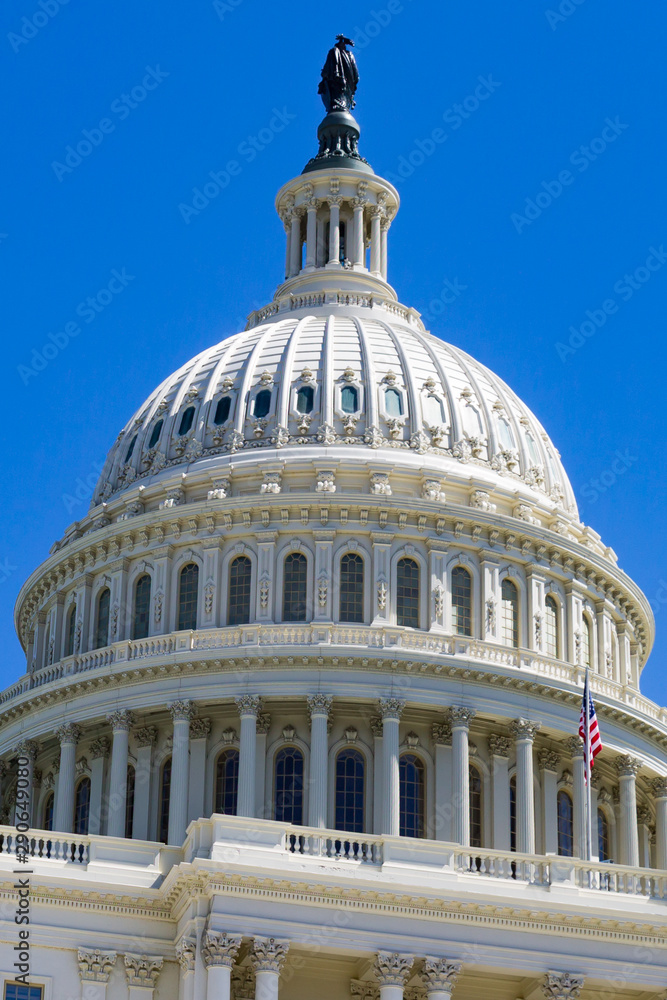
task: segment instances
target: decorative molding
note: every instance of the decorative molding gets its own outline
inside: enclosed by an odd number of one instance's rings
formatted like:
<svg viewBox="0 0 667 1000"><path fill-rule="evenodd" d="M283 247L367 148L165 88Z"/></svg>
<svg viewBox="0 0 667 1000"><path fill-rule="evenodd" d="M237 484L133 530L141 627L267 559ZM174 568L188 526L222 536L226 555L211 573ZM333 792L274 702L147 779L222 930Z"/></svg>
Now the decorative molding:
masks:
<svg viewBox="0 0 667 1000"><path fill-rule="evenodd" d="M124 961L128 986L141 986L153 989L156 984L165 960L160 956L154 956L125 954Z"/></svg>
<svg viewBox="0 0 667 1000"><path fill-rule="evenodd" d="M172 703L168 708L174 722L181 721L190 721L196 717L196 707L190 699L178 700Z"/></svg>
<svg viewBox="0 0 667 1000"><path fill-rule="evenodd" d="M470 724L476 715L476 711L469 707L460 706L450 708L449 712L452 729L469 729Z"/></svg>
<svg viewBox="0 0 667 1000"><path fill-rule="evenodd" d="M396 698L391 697L380 699L378 704L381 715L383 721L387 719L399 721L402 713L405 706L405 702Z"/></svg>
<svg viewBox="0 0 667 1000"><path fill-rule="evenodd" d="M190 938L182 937L176 945L176 955L180 968L183 973L194 972L195 968L196 952L196 942Z"/></svg>
<svg viewBox="0 0 667 1000"><path fill-rule="evenodd" d="M510 722L508 727L512 736L516 741L526 740L533 742L541 727L541 723L537 723L521 718Z"/></svg>
<svg viewBox="0 0 667 1000"><path fill-rule="evenodd" d="M447 746L452 746L452 731L451 722L447 720L439 722L433 723L431 728L432 738L436 745Z"/></svg>
<svg viewBox="0 0 667 1000"><path fill-rule="evenodd" d="M561 741L561 745L569 757L574 760L579 758L583 759L584 755L584 744L580 736L571 736Z"/></svg>
<svg viewBox="0 0 667 1000"><path fill-rule="evenodd" d="M510 755L512 744L510 737L499 734L491 734L488 739L489 753L493 756L508 758Z"/></svg>
<svg viewBox="0 0 667 1000"><path fill-rule="evenodd" d="M20 757L27 757L34 762L40 751L40 745L35 741L25 739L18 742L13 750L15 754Z"/></svg>
<svg viewBox="0 0 667 1000"><path fill-rule="evenodd" d="M619 777L631 777L635 778L641 769L643 763L630 755L621 755L615 758L615 766L618 773Z"/></svg>
<svg viewBox="0 0 667 1000"><path fill-rule="evenodd" d="M667 777L655 777L651 783L651 788L653 793L656 798L667 798Z"/></svg>
<svg viewBox="0 0 667 1000"><path fill-rule="evenodd" d="M146 726L135 730L133 734L136 745L138 748L142 748L152 746L157 742L158 732L155 726Z"/></svg>
<svg viewBox="0 0 667 1000"><path fill-rule="evenodd" d="M256 719L261 709L261 698L257 695L245 694L240 696L236 697L235 702L240 716L254 716Z"/></svg>
<svg viewBox="0 0 667 1000"><path fill-rule="evenodd" d="M73 723L66 723L56 729L55 734L57 739L60 744L77 744L81 735L81 730L79 726Z"/></svg>
<svg viewBox="0 0 667 1000"><path fill-rule="evenodd" d="M370 730L374 738L382 738L383 734L383 724L382 717L374 716L369 719Z"/></svg>
<svg viewBox="0 0 667 1000"><path fill-rule="evenodd" d="M207 718L193 718L190 722L190 739L193 740L205 739L210 735L211 727L211 720Z"/></svg>
<svg viewBox="0 0 667 1000"><path fill-rule="evenodd" d="M94 740L90 747L90 755L93 760L101 758L105 760L109 758L111 747L111 741L106 737L101 737L95 740Z"/></svg>
<svg viewBox="0 0 667 1000"><path fill-rule="evenodd" d="M232 969L242 942L242 936L220 932L213 931L207 928L202 934L202 954L205 966L224 966Z"/></svg>
<svg viewBox="0 0 667 1000"><path fill-rule="evenodd" d="M540 770L558 773L561 758L557 751L548 748L544 748L539 750L537 754L538 766Z"/></svg>
<svg viewBox="0 0 667 1000"><path fill-rule="evenodd" d="M584 983L584 977L580 975L564 972L548 971L541 988L547 1000L577 1000Z"/></svg>
<svg viewBox="0 0 667 1000"><path fill-rule="evenodd" d="M427 956L424 960L421 976L428 993L434 992L451 993L462 968L461 963L450 961L446 959Z"/></svg>
<svg viewBox="0 0 667 1000"><path fill-rule="evenodd" d="M381 986L404 986L414 962L414 955L393 952L381 951L377 953L374 968L374 972Z"/></svg>
<svg viewBox="0 0 667 1000"><path fill-rule="evenodd" d="M328 719L331 709L333 700L332 696L317 693L319 694L308 696L307 701L309 711L311 719L315 716L326 716Z"/></svg>
<svg viewBox="0 0 667 1000"><path fill-rule="evenodd" d="M289 941L275 938L254 937L252 954L251 959L255 972L272 972L279 976L289 949Z"/></svg>
<svg viewBox="0 0 667 1000"><path fill-rule="evenodd" d="M108 983L112 971L117 959L117 951L103 951L99 949L90 950L80 947L77 954L80 979L82 983Z"/></svg>
<svg viewBox="0 0 667 1000"><path fill-rule="evenodd" d="M128 732L132 727L134 723L133 713L130 710L122 709L113 712L106 716L106 720L110 725L113 732L119 731Z"/></svg>

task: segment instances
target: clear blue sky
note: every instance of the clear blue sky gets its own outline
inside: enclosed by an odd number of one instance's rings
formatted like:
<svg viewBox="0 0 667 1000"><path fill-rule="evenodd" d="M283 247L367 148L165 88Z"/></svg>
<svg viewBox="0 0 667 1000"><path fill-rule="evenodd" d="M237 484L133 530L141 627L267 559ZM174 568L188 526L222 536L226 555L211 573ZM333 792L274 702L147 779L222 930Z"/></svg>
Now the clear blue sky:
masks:
<svg viewBox="0 0 667 1000"><path fill-rule="evenodd" d="M402 301L430 314L432 332L459 345L500 374L536 412L560 449L587 521L600 533L657 607L658 640L642 685L648 696L667 703L667 543L665 535L665 304L667 300L667 221L664 3L590 0L528 0L456 4L421 0L278 4L249 0L194 0L187 4L86 4L79 0L16 0L3 6L0 51L3 155L0 230L5 387L2 397L6 449L0 568L2 687L24 671L24 660L13 631L12 612L18 586L89 503L70 499L88 490L120 428L158 382L191 356L240 328L249 310L270 300L283 266L283 231L273 209L274 194L312 155L322 108L316 92L322 62L338 31L356 38L361 77L357 111L364 153L379 173L396 177L409 161L420 165L398 183L403 204L390 236L390 277ZM181 206L232 159L240 165L223 191L186 224ZM81 163L66 151L84 140Z"/></svg>

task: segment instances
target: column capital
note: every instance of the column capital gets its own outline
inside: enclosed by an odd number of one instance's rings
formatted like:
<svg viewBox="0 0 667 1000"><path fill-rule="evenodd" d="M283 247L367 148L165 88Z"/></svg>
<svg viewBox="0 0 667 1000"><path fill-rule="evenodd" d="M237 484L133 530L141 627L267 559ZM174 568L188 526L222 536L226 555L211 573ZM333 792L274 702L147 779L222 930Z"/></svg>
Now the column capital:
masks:
<svg viewBox="0 0 667 1000"><path fill-rule="evenodd" d="M258 735L264 735L268 734L271 722L271 717L269 713L264 713L260 712L257 716L256 731Z"/></svg>
<svg viewBox="0 0 667 1000"><path fill-rule="evenodd" d="M577 1000L584 983L584 976L563 972L548 971L541 988L547 1000Z"/></svg>
<svg viewBox="0 0 667 1000"><path fill-rule="evenodd" d="M180 967L183 972L191 972L195 970L196 948L196 942L190 938L182 937L176 945L176 956Z"/></svg>
<svg viewBox="0 0 667 1000"><path fill-rule="evenodd" d="M253 943L253 948L251 960L256 972L271 972L279 974L286 958L289 948L289 941L284 939L255 937Z"/></svg>
<svg viewBox="0 0 667 1000"><path fill-rule="evenodd" d="M433 740L436 745L447 746L452 746L452 729L450 720L433 723L431 731Z"/></svg>
<svg viewBox="0 0 667 1000"><path fill-rule="evenodd" d="M380 699L378 703L381 716L383 720L388 719L396 721L400 721L403 710L405 706L405 702L399 699L392 697Z"/></svg>
<svg viewBox="0 0 667 1000"><path fill-rule="evenodd" d="M555 750L544 748L538 751L537 757L539 769L545 771L557 772L560 765L560 756Z"/></svg>
<svg viewBox="0 0 667 1000"><path fill-rule="evenodd" d="M642 805L637 808L637 821L639 825L651 826L653 820L650 808L646 805Z"/></svg>
<svg viewBox="0 0 667 1000"><path fill-rule="evenodd" d="M196 716L196 707L191 700L179 700L174 702L169 706L169 710L172 717L173 722L182 721L190 722Z"/></svg>
<svg viewBox="0 0 667 1000"><path fill-rule="evenodd" d="M376 957L374 968L375 973L381 986L404 986L414 961L414 955L393 952L379 951Z"/></svg>
<svg viewBox="0 0 667 1000"><path fill-rule="evenodd" d="M653 793L656 798L667 798L667 777L656 777L651 782L651 786Z"/></svg>
<svg viewBox="0 0 667 1000"><path fill-rule="evenodd" d="M584 744L580 736L571 736L560 742L564 750L572 759L583 758L584 754Z"/></svg>
<svg viewBox="0 0 667 1000"><path fill-rule="evenodd" d="M638 760L630 755L621 755L615 758L615 766L618 773L619 777L636 777L642 767L642 763Z"/></svg>
<svg viewBox="0 0 667 1000"><path fill-rule="evenodd" d="M532 742L541 727L540 723L535 723L525 719L520 718L511 722L509 728L511 735L518 741L524 740Z"/></svg>
<svg viewBox="0 0 667 1000"><path fill-rule="evenodd" d="M110 725L113 732L129 732L134 722L133 716L131 710L122 709L113 712L107 715L107 721Z"/></svg>
<svg viewBox="0 0 667 1000"><path fill-rule="evenodd" d="M224 966L232 969L242 941L242 936L205 929L202 936L202 951L204 962L207 968L211 966Z"/></svg>
<svg viewBox="0 0 667 1000"><path fill-rule="evenodd" d="M331 710L333 700L332 696L317 693L307 697L308 707L311 719L315 716L324 716L328 718Z"/></svg>
<svg viewBox="0 0 667 1000"><path fill-rule="evenodd" d="M379 716L374 716L370 718L369 723L372 735L376 738L382 738L383 734L383 727L382 718Z"/></svg>
<svg viewBox="0 0 667 1000"><path fill-rule="evenodd" d="M148 726L136 729L133 734L137 747L142 748L154 745L157 739L158 733L157 728L153 726Z"/></svg>
<svg viewBox="0 0 667 1000"><path fill-rule="evenodd" d="M207 718L193 718L190 722L190 739L193 740L205 739L210 735L211 727L211 721Z"/></svg>
<svg viewBox="0 0 667 1000"><path fill-rule="evenodd" d="M491 734L488 739L489 753L493 756L508 758L510 754L512 744L511 737L499 734Z"/></svg>
<svg viewBox="0 0 667 1000"><path fill-rule="evenodd" d="M110 740L106 737L101 737L91 743L90 751L91 759L97 759L102 758L106 759L109 757L111 746Z"/></svg>
<svg viewBox="0 0 667 1000"><path fill-rule="evenodd" d="M163 966L163 956L155 956L128 954L126 953L124 957L127 985L154 988Z"/></svg>
<svg viewBox="0 0 667 1000"><path fill-rule="evenodd" d="M452 729L468 729L476 714L474 709L464 706L456 706L450 708L450 717Z"/></svg>
<svg viewBox="0 0 667 1000"><path fill-rule="evenodd" d="M236 697L235 702L240 716L252 716L257 717L261 709L262 704L260 696L247 694Z"/></svg>
<svg viewBox="0 0 667 1000"><path fill-rule="evenodd" d="M460 962L453 962L445 959L427 956L424 961L422 972L422 979L428 992L440 992L451 993L462 967Z"/></svg>
<svg viewBox="0 0 667 1000"><path fill-rule="evenodd" d="M117 959L117 953L113 951L103 951L99 949L89 949L79 948L77 958L81 983L108 983L112 971Z"/></svg>
<svg viewBox="0 0 667 1000"><path fill-rule="evenodd" d="M35 741L25 739L18 742L15 747L14 750L17 756L23 756L27 757L34 762L40 750L39 744Z"/></svg>
<svg viewBox="0 0 667 1000"><path fill-rule="evenodd" d="M65 723L56 730L55 734L60 744L77 744L81 734L80 727L73 723Z"/></svg>

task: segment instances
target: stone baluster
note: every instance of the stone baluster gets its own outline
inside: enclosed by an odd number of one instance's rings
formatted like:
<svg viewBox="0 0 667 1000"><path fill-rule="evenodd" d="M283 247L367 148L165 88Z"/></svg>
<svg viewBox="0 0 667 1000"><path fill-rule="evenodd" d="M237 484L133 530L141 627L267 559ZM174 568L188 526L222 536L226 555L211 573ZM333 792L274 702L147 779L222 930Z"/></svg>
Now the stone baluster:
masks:
<svg viewBox="0 0 667 1000"><path fill-rule="evenodd" d="M27 822L29 826L35 825L34 763L40 749L39 744L30 740L22 740L16 746L14 751L21 761L17 786L17 799L15 809L17 822L20 814L23 822Z"/></svg>
<svg viewBox="0 0 667 1000"><path fill-rule="evenodd" d="M59 776L54 814L54 831L66 833L72 833L74 813L76 748L80 735L80 729L76 724L66 723L56 731L56 736L60 743L60 753Z"/></svg>
<svg viewBox="0 0 667 1000"><path fill-rule="evenodd" d="M256 981L255 992L255 1000L278 1000L279 984L279 977L289 949L289 941L274 938L254 937L251 960L255 970ZM213 1000L209 996L208 1000Z"/></svg>
<svg viewBox="0 0 667 1000"><path fill-rule="evenodd" d="M154 1000L156 993L156 984L163 966L163 958L159 956L140 955L125 953L124 962L128 991L127 996L129 1000Z"/></svg>
<svg viewBox="0 0 667 1000"><path fill-rule="evenodd" d="M548 971L546 975L541 987L546 1000L577 1000L584 983L584 976L574 974L567 972Z"/></svg>
<svg viewBox="0 0 667 1000"><path fill-rule="evenodd" d="M106 1000L106 992L110 977L117 960L117 953L113 951L103 951L99 949L78 948L77 958L79 971L79 976L82 986L81 992L85 1000Z"/></svg>
<svg viewBox="0 0 667 1000"><path fill-rule="evenodd" d="M558 772L560 765L560 756L556 751L546 748L539 750L537 756L541 777L542 811L544 834L544 841L543 848L544 854L550 854L554 855L558 853L557 795Z"/></svg>
<svg viewBox="0 0 667 1000"><path fill-rule="evenodd" d="M111 751L111 741L106 737L100 737L92 743L90 748L91 764L91 794L89 824L88 830L90 835L99 835L102 831L103 808L105 781L105 767Z"/></svg>
<svg viewBox="0 0 667 1000"><path fill-rule="evenodd" d="M509 851L511 846L510 839L510 797L509 756L511 748L511 741L509 737L493 733L488 740L489 751L492 769L492 782L491 787L492 797L493 839L493 849Z"/></svg>
<svg viewBox="0 0 667 1000"><path fill-rule="evenodd" d="M157 740L158 733L156 728L152 726L147 726L136 729L133 735L136 748L135 796L132 839L149 840L149 828L152 770L152 762L153 748Z"/></svg>
<svg viewBox="0 0 667 1000"><path fill-rule="evenodd" d="M327 824L328 758L328 722L333 698L320 693L307 698L311 724L309 803L309 826L317 828L325 828Z"/></svg>
<svg viewBox="0 0 667 1000"><path fill-rule="evenodd" d="M586 853L586 790L584 768L584 744L579 736L572 736L562 742L565 752L571 757L573 776L573 853L575 857L585 859ZM591 826L592 830L596 828L596 824L592 821Z"/></svg>
<svg viewBox="0 0 667 1000"><path fill-rule="evenodd" d="M175 949L180 971L179 994L179 1000L194 1000L196 959L196 953L197 949L195 941L186 937L182 937L178 942Z"/></svg>
<svg viewBox="0 0 667 1000"><path fill-rule="evenodd" d="M129 732L133 722L132 713L128 710L118 710L107 716L107 722L111 725L113 737L111 756L107 835L113 837L125 837L127 798L127 780L129 741Z"/></svg>
<svg viewBox="0 0 667 1000"><path fill-rule="evenodd" d="M639 855L637 814L636 777L641 767L641 762L629 755L623 755L616 758L615 762L619 777L620 820L619 855L619 863L635 867L639 866Z"/></svg>
<svg viewBox="0 0 667 1000"><path fill-rule="evenodd" d="M461 970L461 963L449 961L441 958L427 956L424 961L421 977L427 992L428 1000L451 1000L453 989Z"/></svg>
<svg viewBox="0 0 667 1000"><path fill-rule="evenodd" d="M380 988L380 1000L403 1000L404 988L414 962L414 955L379 951L376 957L374 969Z"/></svg>
<svg viewBox="0 0 667 1000"><path fill-rule="evenodd" d="M386 698L380 700L379 706L383 724L382 750L383 796L384 807L383 826L383 833L393 836L398 836L400 831L400 792L399 769L399 722L405 703L395 698Z"/></svg>
<svg viewBox="0 0 667 1000"><path fill-rule="evenodd" d="M656 846L655 867L660 870L667 870L667 777L656 777L652 783L652 790L655 798L656 818Z"/></svg>
<svg viewBox="0 0 667 1000"><path fill-rule="evenodd" d="M202 936L202 956L207 972L207 989L206 1000L230 1000L231 986L231 974L242 940L241 935L237 935L214 931L207 927Z"/></svg>
<svg viewBox="0 0 667 1000"><path fill-rule="evenodd" d="M173 723L173 741L168 830L168 844L181 846L185 839L187 823L187 809L188 805L190 720L195 716L195 708L190 700L174 702L170 707Z"/></svg>
<svg viewBox="0 0 667 1000"><path fill-rule="evenodd" d="M452 767L453 841L462 846L470 846L470 801L469 778L469 730L470 724L476 713L473 709L465 707L453 707L450 712L452 735Z"/></svg>
<svg viewBox="0 0 667 1000"><path fill-rule="evenodd" d="M520 853L535 854L534 774L533 769L533 743L540 726L524 719L518 719L511 723L510 730L515 740L517 765L516 799L517 839L516 849Z"/></svg>
<svg viewBox="0 0 667 1000"><path fill-rule="evenodd" d="M256 809L255 797L256 783L256 744L257 718L261 708L261 699L255 695L246 694L235 699L240 718L240 743L239 766L237 812L238 816L254 817Z"/></svg>

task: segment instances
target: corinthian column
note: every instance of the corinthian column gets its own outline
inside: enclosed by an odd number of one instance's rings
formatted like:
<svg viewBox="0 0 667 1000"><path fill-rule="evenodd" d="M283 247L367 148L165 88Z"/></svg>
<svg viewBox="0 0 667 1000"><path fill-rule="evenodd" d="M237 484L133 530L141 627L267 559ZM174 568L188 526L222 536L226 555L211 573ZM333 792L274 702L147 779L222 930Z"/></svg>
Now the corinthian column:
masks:
<svg viewBox="0 0 667 1000"><path fill-rule="evenodd" d="M541 988L546 1000L577 1000L584 983L584 977L566 972L561 972L549 971L546 975Z"/></svg>
<svg viewBox="0 0 667 1000"><path fill-rule="evenodd" d="M241 725L240 732L240 743L237 812L237 816L254 817L256 808L255 799L256 775L256 743L257 717L261 708L261 699L255 695L246 694L236 698L236 704L239 712Z"/></svg>
<svg viewBox="0 0 667 1000"><path fill-rule="evenodd" d="M202 936L202 956L207 972L207 1000L230 1000L231 984L231 974L242 940L241 935L235 935L206 929Z"/></svg>
<svg viewBox="0 0 667 1000"><path fill-rule="evenodd" d="M256 977L255 1000L278 1000L279 982L280 973L287 955L289 947L289 942L281 939L256 937L254 939L251 960L255 970Z"/></svg>
<svg viewBox="0 0 667 1000"><path fill-rule="evenodd" d="M188 795L189 761L189 734L190 720L195 716L195 708L190 700L174 702L170 707L173 723L173 741L168 830L168 844L181 846L186 836Z"/></svg>
<svg viewBox="0 0 667 1000"><path fill-rule="evenodd" d="M194 1000L195 973L196 955L196 942L183 936L176 945L176 955L180 969L180 979L179 1000Z"/></svg>
<svg viewBox="0 0 667 1000"><path fill-rule="evenodd" d="M617 757L615 762L619 777L620 811L620 840L619 860L621 864L637 867L639 863L639 852L637 818L636 777L641 767L641 762L628 755Z"/></svg>
<svg viewBox="0 0 667 1000"><path fill-rule="evenodd" d="M332 703L332 697L320 693L307 698L311 721L310 771L309 804L309 823L311 827L323 828L327 827L328 754L328 721Z"/></svg>
<svg viewBox="0 0 667 1000"><path fill-rule="evenodd" d="M79 948L77 956L80 980L82 985L82 996L89 1000L105 1000L107 985L117 959L117 953L113 951L104 951L97 949L87 949Z"/></svg>
<svg viewBox="0 0 667 1000"><path fill-rule="evenodd" d="M656 847L655 868L662 870L667 869L667 777L658 777L653 780L652 789L655 797L656 817Z"/></svg>
<svg viewBox="0 0 667 1000"><path fill-rule="evenodd" d="M463 846L470 846L470 807L469 784L469 726L476 713L473 709L465 707L453 707L450 712L452 735L452 788L453 818L453 841Z"/></svg>
<svg viewBox="0 0 667 1000"><path fill-rule="evenodd" d="M449 961L445 959L426 956L422 971L422 979L428 995L428 1000L451 1000L452 991L461 970L461 963Z"/></svg>
<svg viewBox="0 0 667 1000"><path fill-rule="evenodd" d="M516 852L531 854L535 854L535 826L533 760L533 741L541 725L519 718L510 724L510 731L515 738L517 767L516 810L517 837Z"/></svg>
<svg viewBox="0 0 667 1000"><path fill-rule="evenodd" d="M59 776L54 814L54 832L72 833L74 814L75 767L76 747L81 732L78 726L72 723L66 723L55 732L61 746Z"/></svg>
<svg viewBox="0 0 667 1000"><path fill-rule="evenodd" d="M414 961L413 955L379 951L376 957L374 970L380 986L380 1000L403 1000L404 987Z"/></svg>
<svg viewBox="0 0 667 1000"><path fill-rule="evenodd" d="M584 745L579 736L573 736L562 742L564 747L571 758L573 774L573 828L574 836L573 855L584 860L586 852L586 835L585 802L586 794L584 768ZM598 829L592 818L591 823L591 829Z"/></svg>
<svg viewBox="0 0 667 1000"><path fill-rule="evenodd" d="M399 768L399 722L405 703L395 698L380 699L379 706L383 724L382 750L383 764L383 798L384 804L383 833L393 836L398 836L400 832L400 791Z"/></svg>
<svg viewBox="0 0 667 1000"><path fill-rule="evenodd" d="M34 763L40 748L37 742L29 740L22 740L16 746L14 752L22 761L19 767L19 773L17 787L16 815L19 822L27 822L29 826L35 825L34 806L35 795L34 790Z"/></svg>
<svg viewBox="0 0 667 1000"><path fill-rule="evenodd" d="M127 783L129 731L133 723L133 717L131 712L127 710L119 710L107 716L107 721L112 727L113 738L110 773L110 788L107 832L110 837L125 837L125 830L127 795Z"/></svg>

